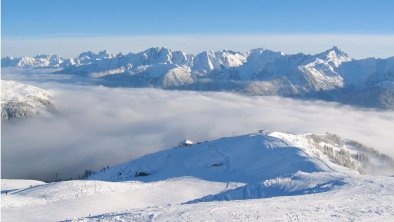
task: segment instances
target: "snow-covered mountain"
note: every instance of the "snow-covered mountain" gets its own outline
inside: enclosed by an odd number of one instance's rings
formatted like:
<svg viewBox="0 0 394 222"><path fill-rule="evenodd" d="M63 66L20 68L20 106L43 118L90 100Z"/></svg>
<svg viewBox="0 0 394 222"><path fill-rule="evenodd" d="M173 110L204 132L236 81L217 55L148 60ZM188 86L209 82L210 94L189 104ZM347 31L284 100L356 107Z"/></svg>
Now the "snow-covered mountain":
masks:
<svg viewBox="0 0 394 222"><path fill-rule="evenodd" d="M53 105L51 101L52 97L49 92L45 90L31 85L19 83L14 81L5 80L1 80L1 118L2 120L27 117L31 116L35 116L39 114L43 113L49 110L53 109Z"/></svg>
<svg viewBox="0 0 394 222"><path fill-rule="evenodd" d="M214 220L238 221L283 218L289 221L289 214L295 218L341 219L364 220L389 220L394 218L394 211L391 205L394 200L393 177L365 175L363 174L392 174L394 169L394 160L354 141L344 139L332 134L305 134L297 135L278 132L267 132L262 130L258 133L222 138L217 140L193 143L189 140L184 140L174 148L144 156L120 165L104 168L88 177L88 180L78 180L55 182L48 184L35 181L3 181L9 184L2 192L2 219L9 221L39 220L44 221L56 221L82 217L78 221L149 221L153 218L158 221L191 221ZM275 215L270 215L270 211L275 211Z"/></svg>
<svg viewBox="0 0 394 222"><path fill-rule="evenodd" d="M165 47L149 48L143 52L114 55L106 51L95 53L89 51L82 53L76 58L49 63L25 62L13 63L8 57L3 59L3 66L34 67L45 67L44 63L51 67L62 67L61 73L83 75L99 80L101 84L116 86L143 87L157 87L167 89L235 91L255 95L275 95L328 100L369 107L387 109L394 109L394 57L383 59L370 58L359 60L354 60L336 46L326 51L314 55L304 54L286 54L265 49L255 49L245 52L237 52L229 50L215 51L206 51L193 55L171 50Z"/></svg>
<svg viewBox="0 0 394 222"><path fill-rule="evenodd" d="M115 56L114 55L106 51L101 51L97 53L97 54L91 51L87 51L80 54L78 57L64 60L59 66L64 67L72 66L76 66L87 65L93 63L97 61L102 61L107 59L111 59Z"/></svg>
<svg viewBox="0 0 394 222"><path fill-rule="evenodd" d="M171 149L145 156L138 159L103 170L92 175L88 178L94 180L115 181L136 180L145 182L152 181L158 181L170 178L189 176L195 177L210 181L251 183L293 174L299 171L306 172L325 172L332 171L350 173L392 175L394 171L394 160L387 156L382 154L355 141L345 139L333 134L306 134L296 135L277 132L268 133L262 132L255 134L251 134L235 137L222 138L211 142L202 142L191 145L180 145ZM280 167L271 167L280 163Z"/></svg>
<svg viewBox="0 0 394 222"><path fill-rule="evenodd" d="M57 55L39 55L32 57L8 57L2 58L1 62L1 66L4 67L15 67L22 68L27 67L31 68L46 67L52 68L53 67L60 67L60 65L64 62L63 58Z"/></svg>

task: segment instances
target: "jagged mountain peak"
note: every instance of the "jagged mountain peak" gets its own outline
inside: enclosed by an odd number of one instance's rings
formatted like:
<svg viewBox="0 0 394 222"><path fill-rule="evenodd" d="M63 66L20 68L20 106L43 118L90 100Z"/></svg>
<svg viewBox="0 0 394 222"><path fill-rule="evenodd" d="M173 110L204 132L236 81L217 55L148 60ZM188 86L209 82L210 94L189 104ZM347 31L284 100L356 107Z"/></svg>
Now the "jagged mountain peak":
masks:
<svg viewBox="0 0 394 222"><path fill-rule="evenodd" d="M169 64L175 63L173 61L173 51L165 47L153 47L136 54L137 58L138 56L138 61L145 65L160 64L164 63Z"/></svg>
<svg viewBox="0 0 394 222"><path fill-rule="evenodd" d="M146 53L170 53L172 52L171 49L168 48L164 46L160 46L162 47L152 47L147 49L142 52Z"/></svg>
<svg viewBox="0 0 394 222"><path fill-rule="evenodd" d="M333 47L317 55L318 58L325 60L329 62L334 66L337 67L343 62L351 61L352 59L349 55L342 50L336 46L333 46Z"/></svg>
<svg viewBox="0 0 394 222"><path fill-rule="evenodd" d="M337 54L340 55L338 54L347 55L343 50L336 46L333 46L333 47L325 51L328 52L333 51Z"/></svg>
<svg viewBox="0 0 394 222"><path fill-rule="evenodd" d="M331 54L331 55L334 54L338 56L348 56L348 54L338 47L336 46L334 46L322 52L317 54L318 55L327 56Z"/></svg>
<svg viewBox="0 0 394 222"><path fill-rule="evenodd" d="M106 50L104 50L97 52L97 53L93 51L86 51L79 54L78 58L83 58L85 57L93 59L106 59L114 57L112 53Z"/></svg>
<svg viewBox="0 0 394 222"><path fill-rule="evenodd" d="M260 54L267 53L277 53L283 55L284 55L286 54L280 51L276 51L265 48L254 48L256 49L252 49L247 52L248 54L252 54L256 53Z"/></svg>
<svg viewBox="0 0 394 222"><path fill-rule="evenodd" d="M92 51L83 51L85 52L81 52L78 56L79 57L83 57L88 56L90 57L96 54Z"/></svg>
<svg viewBox="0 0 394 222"><path fill-rule="evenodd" d="M45 59L50 59L61 58L59 55L55 54L39 54L35 56L34 57L34 58Z"/></svg>
<svg viewBox="0 0 394 222"><path fill-rule="evenodd" d="M295 54L285 54L279 51L274 51L264 48L258 48L243 52L239 52L226 49L215 51L205 51L195 54L186 54L181 51L173 51L165 47L153 47L137 53L119 54L115 56L105 50L97 53L90 51L82 53L77 58L65 60L59 57L43 58L25 57L15 58L7 57L2 59L2 67L62 67L61 73L96 76L100 78L111 74L130 74L134 77L122 75L115 75L108 79L112 81L118 78L119 84L140 87L147 85L157 87L170 86L177 89L222 90L245 92L249 94L260 95L304 96L339 101L339 97L344 98L345 103L350 103L345 95L351 91L345 91L350 87L361 89L374 90L376 94L382 97L377 104L385 109L394 107L394 91L392 85L392 63L387 59L354 60L338 47L335 46L325 51L314 55L301 53ZM189 71L181 73L187 73L187 81L179 81L175 84L157 84L157 79L148 79L155 77L163 78L171 72L172 66L162 66L162 64L168 64L185 67ZM362 97L367 99L371 107L376 107L372 94L365 92Z"/></svg>
<svg viewBox="0 0 394 222"><path fill-rule="evenodd" d="M104 51L99 51L98 54L99 57L103 58L107 57L105 58L109 58L113 57L113 54L110 52L106 50L102 50Z"/></svg>

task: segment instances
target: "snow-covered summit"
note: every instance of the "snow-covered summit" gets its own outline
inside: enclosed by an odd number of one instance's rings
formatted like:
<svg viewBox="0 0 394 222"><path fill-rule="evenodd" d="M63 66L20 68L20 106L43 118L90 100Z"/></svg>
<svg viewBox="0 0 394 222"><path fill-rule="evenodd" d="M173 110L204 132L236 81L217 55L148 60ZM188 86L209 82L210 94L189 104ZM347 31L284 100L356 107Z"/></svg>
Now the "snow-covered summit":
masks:
<svg viewBox="0 0 394 222"><path fill-rule="evenodd" d="M307 172L324 171L330 170L324 163L314 157L309 157L300 149L288 146L281 140L261 134L253 134L243 136L224 138L210 142L195 144L179 150L178 147L160 152L151 154L130 162L109 168L103 172L99 172L88 178L94 180L119 181L128 180L157 181L172 178L190 176L212 181L229 182L254 182L296 172L300 170ZM145 176L139 176L140 173L145 173Z"/></svg>
<svg viewBox="0 0 394 222"><path fill-rule="evenodd" d="M34 116L44 112L52 108L52 97L50 93L45 90L31 85L19 83L14 81L1 80L1 117L3 120L6 119L21 118L25 117Z"/></svg>
<svg viewBox="0 0 394 222"><path fill-rule="evenodd" d="M391 206L394 199L393 177L362 175L368 167L376 164L375 169L389 168L394 165L392 159L360 144L331 134L290 134L278 132L268 132L263 130L258 133L223 138L207 142L198 142L182 148L178 147L147 155L120 165L104 168L91 176L86 180L76 180L47 183L36 183L32 185L31 181L10 181L16 190L2 190L2 218L8 221L38 220L43 221L62 221L74 218L73 221L150 221L154 219L158 221L208 221L212 220L239 221L258 221L265 217L271 220L283 219L289 221L293 218L335 220L340 219L390 221L394 216L393 210Z"/></svg>
<svg viewBox="0 0 394 222"><path fill-rule="evenodd" d="M325 51L312 55L303 53L293 54L287 54L262 48L253 49L246 52L238 52L230 50L206 51L195 54L187 54L181 51L174 51L165 47L153 47L140 52L114 55L106 51L96 53L90 51L82 53L76 58L63 60L59 57L43 58L39 56L32 58L28 57L16 58L7 57L2 59L2 66L21 67L59 67L63 68L55 73L83 75L94 79L101 84L115 86L142 87L154 87L168 89L226 91L234 91L254 95L273 95L320 99L361 106L383 109L394 109L394 63L392 58L382 59L371 58L359 60L353 59L342 50L335 46Z"/></svg>
<svg viewBox="0 0 394 222"><path fill-rule="evenodd" d="M30 68L39 67L60 67L64 60L63 58L57 55L52 54L50 55L39 55L32 57L22 56L24 57L8 57L2 58L1 63L2 67L15 67L22 68L26 67Z"/></svg>
<svg viewBox="0 0 394 222"><path fill-rule="evenodd" d="M146 86L151 86L167 88L224 90L223 89L231 90L238 87L252 93L248 88L250 82L266 85L252 92L263 95L279 91L285 95L302 94L324 90L329 90L343 87L344 83L337 69L340 63L351 60L346 54L335 47L323 53L315 55L308 55L302 54L290 55L261 48L242 53L229 50L213 51L206 51L192 55L188 55L180 51L173 51L164 47L156 47L137 53L130 53L126 55L120 55L106 59L97 59L81 62L85 56L65 62L63 73L88 74L108 80L121 82L127 85L139 87ZM189 70L187 75L190 75L189 81L165 84L153 78L166 76L174 67L184 67ZM107 75L119 74L106 78ZM163 66L163 64L170 65L174 66Z"/></svg>
<svg viewBox="0 0 394 222"><path fill-rule="evenodd" d="M120 181L135 180L147 182L189 176L211 181L222 182L230 182L253 183L283 176L288 176L300 171L309 173L316 172L338 172L354 174L391 174L394 170L394 160L363 145L354 141L344 139L332 134L308 134L296 135L276 132L268 133L259 133L233 137L228 137L208 142L190 144L181 150L177 147L167 150L147 155L138 159L103 170L90 176L90 180Z"/></svg>
<svg viewBox="0 0 394 222"><path fill-rule="evenodd" d="M317 58L318 57L328 62L333 66L337 68L338 67L339 67L342 62L347 62L352 60L352 58L346 53L342 50L340 49L336 46L332 47L334 48L329 49L322 53L318 54Z"/></svg>

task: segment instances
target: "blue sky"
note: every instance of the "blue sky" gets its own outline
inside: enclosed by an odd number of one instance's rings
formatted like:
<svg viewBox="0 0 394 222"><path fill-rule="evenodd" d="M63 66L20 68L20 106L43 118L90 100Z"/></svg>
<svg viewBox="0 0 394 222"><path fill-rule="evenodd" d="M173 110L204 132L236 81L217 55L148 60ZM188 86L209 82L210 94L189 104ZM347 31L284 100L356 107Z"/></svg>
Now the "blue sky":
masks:
<svg viewBox="0 0 394 222"><path fill-rule="evenodd" d="M268 1L256 0L155 0L105 0L12 0L2 0L2 36L35 36L58 35L114 35L169 34L214 34L231 33L242 34L271 33L363 33L394 34L394 1L390 0L357 0L272 0Z"/></svg>
<svg viewBox="0 0 394 222"><path fill-rule="evenodd" d="M304 35L310 36L327 34L331 35L360 35L381 36L394 35L394 1L390 0L298 0L206 0L108 0L7 0L2 0L2 53L12 53L12 44L25 44L26 40L35 40L37 45L45 51L50 49L39 40L58 39L59 43L69 44L67 38L106 37L112 37L126 36L132 38L136 36L147 36L160 38L164 36L225 36L241 35L241 36ZM34 44L25 46L27 53L29 49L34 48ZM80 46L75 45L75 51Z"/></svg>

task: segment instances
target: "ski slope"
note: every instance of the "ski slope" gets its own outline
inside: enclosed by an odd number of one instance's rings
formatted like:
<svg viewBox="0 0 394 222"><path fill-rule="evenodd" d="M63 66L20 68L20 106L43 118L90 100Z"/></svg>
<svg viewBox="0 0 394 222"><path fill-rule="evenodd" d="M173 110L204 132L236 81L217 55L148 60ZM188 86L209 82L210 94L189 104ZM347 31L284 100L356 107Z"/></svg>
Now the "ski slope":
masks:
<svg viewBox="0 0 394 222"><path fill-rule="evenodd" d="M150 183L132 182L114 182L92 181L71 181L52 183L43 186L21 191L6 195L2 193L2 221L56 221L106 213L116 211L120 211L135 208L172 204L180 204L189 200L210 194L218 193L225 189L226 184L199 180L194 178L182 178L170 180Z"/></svg>
<svg viewBox="0 0 394 222"><path fill-rule="evenodd" d="M346 185L338 189L334 189L328 192L324 192L306 195L284 196L272 198L239 200L212 202L202 202L194 204L188 204L165 206L156 206L147 208L131 209L127 211L118 212L76 219L72 221L188 221L393 221L394 215L394 191L393 186L394 182L394 178L387 177L357 176L352 175L346 178Z"/></svg>
<svg viewBox="0 0 394 222"><path fill-rule="evenodd" d="M354 142L331 134L304 134L296 135L277 132L267 132L262 130L258 133L222 138L213 141L180 143L180 145L164 151L153 153L125 163L102 169L88 177L88 180L76 180L51 183L47 184L38 182L36 186L26 187L26 181L16 181L8 180L1 183L12 183L15 190L7 194L2 193L2 221L61 221L65 220L86 221L247 221L271 220L289 221L342 220L391 221L394 217L394 177L390 176L392 159ZM379 176L367 175L375 172L370 167L381 160L385 161L378 168L388 168Z"/></svg>
<svg viewBox="0 0 394 222"><path fill-rule="evenodd" d="M2 193L7 191L8 192L17 191L15 190L20 190L45 184L44 182L35 180L24 180L6 179L2 179L1 182L1 191Z"/></svg>

